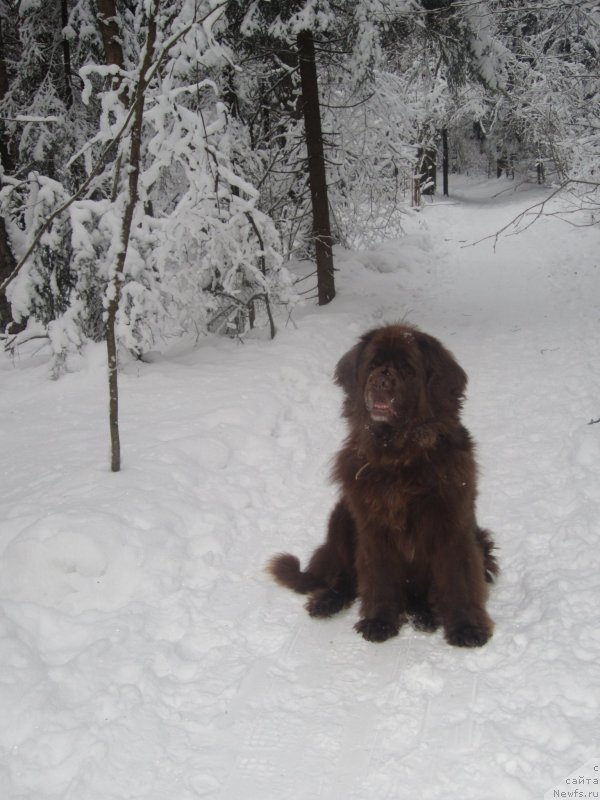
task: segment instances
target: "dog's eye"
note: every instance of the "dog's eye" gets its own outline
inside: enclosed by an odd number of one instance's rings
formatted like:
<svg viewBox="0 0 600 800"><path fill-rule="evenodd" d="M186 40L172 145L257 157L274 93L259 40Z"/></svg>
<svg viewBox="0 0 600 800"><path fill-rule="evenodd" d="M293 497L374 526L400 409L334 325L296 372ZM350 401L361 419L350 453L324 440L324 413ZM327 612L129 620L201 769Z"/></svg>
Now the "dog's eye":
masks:
<svg viewBox="0 0 600 800"><path fill-rule="evenodd" d="M403 378L408 378L416 376L416 372L412 365L405 361L401 361L396 367L399 373Z"/></svg>
<svg viewBox="0 0 600 800"><path fill-rule="evenodd" d="M407 379L415 377L417 373L415 369L408 359L397 353L384 352L382 353L375 353L366 363L368 373L376 371L391 376L395 375L397 378Z"/></svg>
<svg viewBox="0 0 600 800"><path fill-rule="evenodd" d="M368 367L369 371L389 369L389 365L385 359L379 358L374 358L370 360Z"/></svg>

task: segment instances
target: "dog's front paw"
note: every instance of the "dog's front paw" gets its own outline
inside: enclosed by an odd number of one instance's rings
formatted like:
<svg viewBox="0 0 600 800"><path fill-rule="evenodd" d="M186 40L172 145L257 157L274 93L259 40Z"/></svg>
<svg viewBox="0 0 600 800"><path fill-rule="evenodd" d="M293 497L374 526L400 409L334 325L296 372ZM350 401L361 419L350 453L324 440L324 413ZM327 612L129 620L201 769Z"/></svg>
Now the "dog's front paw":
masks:
<svg viewBox="0 0 600 800"><path fill-rule="evenodd" d="M482 647L491 637L492 633L491 626L483 624L478 624L464 623L446 632L446 640L452 645L462 647Z"/></svg>
<svg viewBox="0 0 600 800"><path fill-rule="evenodd" d="M356 631L362 635L367 641L376 642L383 642L392 637L398 634L399 628L386 620L376 618L360 620L354 627Z"/></svg>

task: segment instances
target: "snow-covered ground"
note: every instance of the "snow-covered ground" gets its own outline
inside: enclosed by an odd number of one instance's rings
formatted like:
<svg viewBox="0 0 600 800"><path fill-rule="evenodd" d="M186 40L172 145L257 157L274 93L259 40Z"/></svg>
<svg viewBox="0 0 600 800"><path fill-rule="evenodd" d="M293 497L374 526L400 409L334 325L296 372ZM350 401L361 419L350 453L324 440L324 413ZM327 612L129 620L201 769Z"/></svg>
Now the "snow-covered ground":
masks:
<svg viewBox="0 0 600 800"><path fill-rule="evenodd" d="M376 800L514 800L541 797L560 780L600 754L600 424L587 424L600 416L600 230L546 218L517 236L465 246L498 229L545 192L496 180L466 183L407 220L407 237L370 252L337 254L338 298L327 308L308 306L280 319L276 340L206 340L195 349L181 348L148 364L131 363L121 376L123 472L109 473L104 350L91 347L80 371L50 382L45 351L0 358L0 749L0 797L9 800ZM321 540L336 490L328 482L329 464L345 433L339 414L341 395L330 379L337 360L365 328L405 318L443 340L471 376L464 420L477 440L481 474L478 518L495 532L502 572L488 606L497 626L491 643L475 651L449 647L441 637L403 629L398 637L380 645L367 643L352 630L356 608L325 622L308 618L299 597L271 583L262 568L271 554L286 548L305 558Z"/></svg>

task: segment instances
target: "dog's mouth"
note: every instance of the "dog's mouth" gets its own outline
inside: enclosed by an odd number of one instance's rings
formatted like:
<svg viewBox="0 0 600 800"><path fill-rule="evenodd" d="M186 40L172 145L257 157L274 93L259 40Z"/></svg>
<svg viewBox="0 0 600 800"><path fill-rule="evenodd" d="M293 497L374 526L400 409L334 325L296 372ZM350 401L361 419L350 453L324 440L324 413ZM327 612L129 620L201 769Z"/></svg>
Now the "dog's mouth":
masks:
<svg viewBox="0 0 600 800"><path fill-rule="evenodd" d="M383 366L373 369L368 377L365 388L364 397L365 404L372 421L391 424L397 416L398 410L396 406L398 383L397 377L394 371L388 367Z"/></svg>
<svg viewBox="0 0 600 800"><path fill-rule="evenodd" d="M373 395L371 392L367 392L366 401L367 409L372 420L376 422L391 422L396 415L393 405L393 398L378 397Z"/></svg>

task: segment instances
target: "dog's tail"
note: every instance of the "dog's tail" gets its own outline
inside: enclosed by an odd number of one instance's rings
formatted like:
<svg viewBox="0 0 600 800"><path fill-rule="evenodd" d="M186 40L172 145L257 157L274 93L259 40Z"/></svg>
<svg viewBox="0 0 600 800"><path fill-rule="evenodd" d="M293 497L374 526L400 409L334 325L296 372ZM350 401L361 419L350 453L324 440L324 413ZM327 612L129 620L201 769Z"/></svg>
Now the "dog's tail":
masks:
<svg viewBox="0 0 600 800"><path fill-rule="evenodd" d="M495 556L492 552L496 549L490 532L484 529L477 528L476 533L477 539L482 551L484 560L484 570L485 578L488 583L493 583L499 572L499 567Z"/></svg>
<svg viewBox="0 0 600 800"><path fill-rule="evenodd" d="M300 567L300 562L297 557L288 553L283 553L275 556L267 563L267 570L279 584L291 589L300 594L306 594L321 588L326 588L327 583L316 575L308 571L302 571Z"/></svg>

